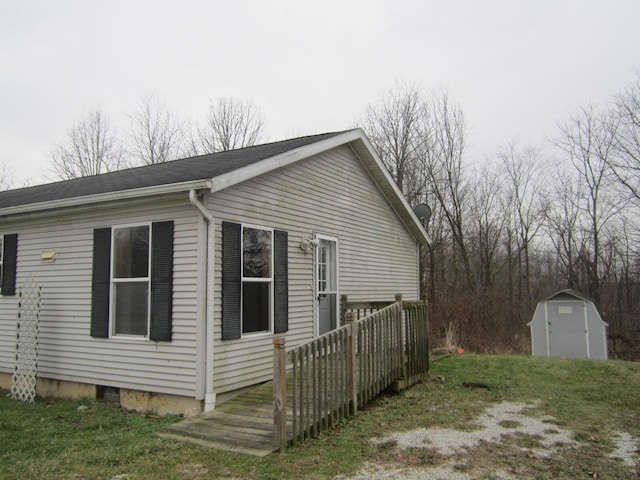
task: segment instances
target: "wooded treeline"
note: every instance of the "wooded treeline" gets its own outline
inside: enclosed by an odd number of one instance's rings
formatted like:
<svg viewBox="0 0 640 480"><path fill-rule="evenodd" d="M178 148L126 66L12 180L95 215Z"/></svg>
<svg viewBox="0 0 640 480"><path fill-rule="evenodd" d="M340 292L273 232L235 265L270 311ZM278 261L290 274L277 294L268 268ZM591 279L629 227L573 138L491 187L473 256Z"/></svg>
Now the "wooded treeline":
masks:
<svg viewBox="0 0 640 480"><path fill-rule="evenodd" d="M613 96L605 105L579 106L575 114L564 120L546 146L522 145L515 141L500 146L494 155L480 161L467 157L465 146L467 134L463 110L444 90L425 95L419 88L402 83L387 91L377 104L371 104L362 119L363 127L410 204L427 203L433 212L427 227L432 242L422 250L422 289L429 302L432 345L458 344L479 352L530 352L529 327L537 302L561 289L570 288L594 298L609 324L610 356L640 358L640 262L638 240L640 177L640 76L634 84Z"/></svg>

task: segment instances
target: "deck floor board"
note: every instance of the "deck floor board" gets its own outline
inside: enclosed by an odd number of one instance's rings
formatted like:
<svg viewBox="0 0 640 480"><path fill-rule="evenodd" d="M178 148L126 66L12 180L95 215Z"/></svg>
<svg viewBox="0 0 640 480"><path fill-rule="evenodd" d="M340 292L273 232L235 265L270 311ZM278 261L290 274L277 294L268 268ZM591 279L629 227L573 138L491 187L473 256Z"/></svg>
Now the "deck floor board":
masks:
<svg viewBox="0 0 640 480"><path fill-rule="evenodd" d="M279 449L273 445L273 391L272 382L267 382L236 397L219 406L212 412L206 416L188 419L170 426L160 432L159 436L176 440L187 441L227 451L237 452L260 456L265 456Z"/></svg>

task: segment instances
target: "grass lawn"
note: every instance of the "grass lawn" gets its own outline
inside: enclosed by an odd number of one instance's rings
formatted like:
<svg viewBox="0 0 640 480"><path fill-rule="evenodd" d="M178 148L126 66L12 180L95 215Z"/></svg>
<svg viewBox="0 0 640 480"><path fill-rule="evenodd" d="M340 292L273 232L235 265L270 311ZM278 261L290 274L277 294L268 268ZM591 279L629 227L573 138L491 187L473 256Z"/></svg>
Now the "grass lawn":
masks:
<svg viewBox="0 0 640 480"><path fill-rule="evenodd" d="M33 404L24 405L10 399L5 391L0 391L0 478L76 479L209 478L238 478L269 479L349 476L368 468L404 470L437 467L446 460L458 472L480 478L500 478L491 471L509 472L509 478L599 478L634 479L639 477L640 469L606 456L615 449L614 432L624 432L636 439L640 438L640 363L610 361L602 362L536 358L521 356L490 356L465 354L442 359L432 365L431 374L445 379L415 386L401 394L383 396L340 428L287 452L259 458L213 450L191 444L159 439L153 433L181 419L174 417L161 418L127 413L112 405L91 400L73 401L39 399ZM550 418L549 429L570 430L577 444L545 459L527 449L540 443L540 438L517 435L498 443L483 442L447 460L433 448L399 448L392 442L374 444L370 439L416 429L454 429L462 434L479 429L475 421L489 408L504 402L530 403L529 415ZM490 388L465 388L464 382L486 386ZM81 405L89 407L84 411L77 411Z"/></svg>

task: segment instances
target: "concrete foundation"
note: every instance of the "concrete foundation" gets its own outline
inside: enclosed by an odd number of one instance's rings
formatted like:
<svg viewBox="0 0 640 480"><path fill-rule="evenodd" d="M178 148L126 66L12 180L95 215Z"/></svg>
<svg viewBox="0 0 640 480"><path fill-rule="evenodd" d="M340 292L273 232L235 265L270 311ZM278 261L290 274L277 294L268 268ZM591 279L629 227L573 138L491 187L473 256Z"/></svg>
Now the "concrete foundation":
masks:
<svg viewBox="0 0 640 480"><path fill-rule="evenodd" d="M11 389L12 381L12 376L9 374L4 373L0 372L0 388L9 390Z"/></svg>
<svg viewBox="0 0 640 480"><path fill-rule="evenodd" d="M119 403L121 407L129 411L144 412L152 412L158 415L164 415L171 414L192 417L199 415L203 410L203 402L192 398L174 395L145 392L125 389L119 389ZM36 385L36 394L42 397L51 397L75 399L82 398L88 398L95 399L97 389L96 385L59 380L49 379L38 377ZM12 383L12 374L0 373L0 388L10 390Z"/></svg>
<svg viewBox="0 0 640 480"><path fill-rule="evenodd" d="M74 399L83 398L95 398L96 394L96 389L95 385L58 380L47 379L38 377L36 385L36 394L42 397L54 397Z"/></svg>
<svg viewBox="0 0 640 480"><path fill-rule="evenodd" d="M158 415L165 415L169 414L182 415L185 417L193 417L199 415L203 409L203 402L192 398L166 394L161 394L124 389L120 389L120 403L121 407L127 410L141 412L152 412Z"/></svg>

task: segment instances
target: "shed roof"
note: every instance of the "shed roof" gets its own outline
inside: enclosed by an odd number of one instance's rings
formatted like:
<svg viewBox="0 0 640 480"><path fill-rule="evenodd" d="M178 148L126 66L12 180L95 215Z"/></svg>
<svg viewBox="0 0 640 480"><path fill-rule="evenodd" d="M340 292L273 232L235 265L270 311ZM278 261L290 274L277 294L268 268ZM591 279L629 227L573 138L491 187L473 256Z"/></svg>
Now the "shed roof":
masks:
<svg viewBox="0 0 640 480"><path fill-rule="evenodd" d="M541 301L544 302L555 299L555 298L565 296L571 296L577 299L593 303L595 304L595 300L592 298L578 292L572 289L566 289L559 291Z"/></svg>
<svg viewBox="0 0 640 480"><path fill-rule="evenodd" d="M224 152L215 153L69 180L0 192L0 219L57 209L115 200L122 200L193 189L217 191L342 145L348 145L359 158L375 183L415 239L422 244L428 243L428 235L361 129L301 137Z"/></svg>

